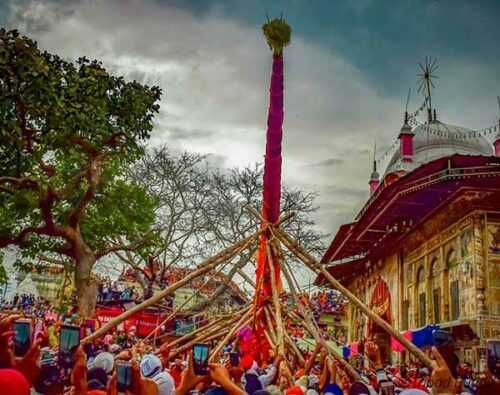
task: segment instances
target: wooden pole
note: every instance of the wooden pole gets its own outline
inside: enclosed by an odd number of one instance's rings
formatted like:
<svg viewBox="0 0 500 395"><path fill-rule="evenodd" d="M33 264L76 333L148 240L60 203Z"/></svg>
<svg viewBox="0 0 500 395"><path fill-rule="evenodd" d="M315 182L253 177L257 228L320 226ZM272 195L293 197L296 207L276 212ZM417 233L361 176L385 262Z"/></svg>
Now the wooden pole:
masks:
<svg viewBox="0 0 500 395"><path fill-rule="evenodd" d="M276 227L272 232L284 245L312 270L317 274L321 273L333 287L340 291L347 299L357 307L372 320L389 334L395 338L427 367L432 368L433 366L432 360L421 350L403 336L400 332L396 330L389 324L369 308L360 300L337 280L313 257L301 248L298 243L291 238L286 233Z"/></svg>
<svg viewBox="0 0 500 395"><path fill-rule="evenodd" d="M217 318L212 322L200 327L197 329L175 340L169 344L170 347L182 343L191 338L195 336L200 332L207 331L217 325L222 324L226 324L226 321L229 317L229 322L234 319L234 315L224 315ZM240 314L246 311L250 306L247 307L232 314ZM163 335L158 338L161 338L165 335Z"/></svg>
<svg viewBox="0 0 500 395"><path fill-rule="evenodd" d="M250 322L252 318L251 316L253 308L245 313L231 329L224 339L220 342L212 352L210 356L209 361L213 361L213 360L224 347L231 339L239 329Z"/></svg>
<svg viewBox="0 0 500 395"><path fill-rule="evenodd" d="M200 268L189 274L185 277L163 290L159 292L143 302L124 312L120 315L112 319L107 323L93 333L82 340L81 344L86 343L102 336L112 328L116 326L129 317L138 312L156 303L170 294L174 292L179 288L190 282L194 279L206 273L207 273L223 261L230 259L243 250L248 247L249 244L257 239L259 232L256 233L244 239L243 239L212 257L204 261L200 266Z"/></svg>
<svg viewBox="0 0 500 395"><path fill-rule="evenodd" d="M284 330L282 318L281 313L281 308L279 300L279 296L276 281L276 277L273 259L269 245L269 242L266 242L266 253L268 258L268 262L270 270L271 283L272 291L272 296L274 308L276 313L275 317L277 329L276 333L277 339L278 352L284 355Z"/></svg>
<svg viewBox="0 0 500 395"><path fill-rule="evenodd" d="M171 319L195 297L197 297L201 292L208 284L206 281L197 291L191 294L189 298L188 298L179 306L170 313L161 323L156 326L156 328L145 337L144 340L145 341L150 338L154 334L156 339L156 335L158 328L165 324ZM225 266L227 265L228 261L226 261L217 272L214 277L221 273ZM229 280L233 279L231 277ZM155 342L152 343L155 344Z"/></svg>
<svg viewBox="0 0 500 395"><path fill-rule="evenodd" d="M289 284L290 292L299 311L304 318L304 321L300 320L305 329L312 335L316 342L320 343L330 355L336 358L355 380L359 380L360 378L359 373L334 349L323 339L314 323L314 318L310 315L310 311L305 308L298 297L292 277L285 262L281 261L282 263L281 268L287 282ZM279 248L272 245L277 249Z"/></svg>
<svg viewBox="0 0 500 395"><path fill-rule="evenodd" d="M250 277L241 269L237 269L237 273L249 284L255 289L256 287L256 285Z"/></svg>
<svg viewBox="0 0 500 395"><path fill-rule="evenodd" d="M289 345L292 350L297 356L300 364L303 366L305 365L305 361L301 351L300 351L295 343L295 342L285 331L284 336L285 334L285 340Z"/></svg>
<svg viewBox="0 0 500 395"><path fill-rule="evenodd" d="M276 347L274 340L272 339L270 335L270 331L266 330L265 329L264 333L266 337L267 340L271 346L271 348L275 349Z"/></svg>
<svg viewBox="0 0 500 395"><path fill-rule="evenodd" d="M208 342L219 338L225 335L229 330L228 328L224 328L216 332L212 332L211 334L205 334L199 337L194 339L182 346L172 351L170 355L169 354L169 359L175 358L177 355L190 349L194 344L199 343Z"/></svg>
<svg viewBox="0 0 500 395"><path fill-rule="evenodd" d="M269 308L266 306L264 309L264 313L266 317L267 326L268 326L270 334L274 344L277 344L277 337L272 321L271 316L269 312Z"/></svg>

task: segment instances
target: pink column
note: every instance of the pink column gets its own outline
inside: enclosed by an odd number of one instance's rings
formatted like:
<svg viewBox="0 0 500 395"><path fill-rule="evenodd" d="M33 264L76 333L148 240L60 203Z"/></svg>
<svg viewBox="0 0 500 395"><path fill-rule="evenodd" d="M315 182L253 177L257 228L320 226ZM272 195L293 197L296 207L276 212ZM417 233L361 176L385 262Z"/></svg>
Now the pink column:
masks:
<svg viewBox="0 0 500 395"><path fill-rule="evenodd" d="M370 192L370 194L371 196L378 187L380 183L379 180L375 179L371 179L369 182Z"/></svg>
<svg viewBox="0 0 500 395"><path fill-rule="evenodd" d="M493 144L494 145L495 155L495 156L500 157L500 137L498 137Z"/></svg>

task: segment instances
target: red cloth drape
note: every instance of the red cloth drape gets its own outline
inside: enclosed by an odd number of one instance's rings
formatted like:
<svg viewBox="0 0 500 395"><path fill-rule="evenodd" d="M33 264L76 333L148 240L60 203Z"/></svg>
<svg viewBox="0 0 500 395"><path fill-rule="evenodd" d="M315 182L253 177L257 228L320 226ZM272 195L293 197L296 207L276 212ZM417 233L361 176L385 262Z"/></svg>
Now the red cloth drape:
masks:
<svg viewBox="0 0 500 395"><path fill-rule="evenodd" d="M391 298L390 291L386 283L383 279L379 279L375 287L370 301L369 308L373 310L380 317L390 324L392 324L391 302ZM367 333L368 337L374 336L375 327L376 323L369 319Z"/></svg>
<svg viewBox="0 0 500 395"><path fill-rule="evenodd" d="M273 55L273 62L272 69L266 139L266 147L263 182L263 199L261 212L263 219L271 223L277 223L280 215L281 181L281 165L282 161L281 148L283 131L282 127L284 115L283 104L283 55ZM255 298L256 309L261 306L272 296L271 280L266 245L269 235L266 231L260 236L256 277L257 288ZM255 332L260 345L259 350L261 359L268 352L269 346L263 332L265 325L265 317L262 313L256 316L255 325ZM273 255L274 268L278 290L281 291L280 267Z"/></svg>

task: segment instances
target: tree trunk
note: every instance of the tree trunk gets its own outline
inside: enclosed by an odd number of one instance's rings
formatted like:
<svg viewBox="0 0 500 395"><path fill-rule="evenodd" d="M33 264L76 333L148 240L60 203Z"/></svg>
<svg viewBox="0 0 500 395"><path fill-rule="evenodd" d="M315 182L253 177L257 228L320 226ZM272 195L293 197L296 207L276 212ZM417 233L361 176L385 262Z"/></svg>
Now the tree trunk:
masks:
<svg viewBox="0 0 500 395"><path fill-rule="evenodd" d="M82 318L94 318L97 294L97 287L96 280L91 277L92 269L96 261L95 255L90 251L82 251L78 256L76 260L75 277L75 283L79 312Z"/></svg>

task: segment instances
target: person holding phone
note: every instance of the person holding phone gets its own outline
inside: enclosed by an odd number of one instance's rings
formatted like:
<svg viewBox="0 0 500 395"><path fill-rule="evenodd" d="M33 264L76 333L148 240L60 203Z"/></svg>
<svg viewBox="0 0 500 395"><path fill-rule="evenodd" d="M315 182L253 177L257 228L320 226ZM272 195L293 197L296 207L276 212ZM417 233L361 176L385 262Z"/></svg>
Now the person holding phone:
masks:
<svg viewBox="0 0 500 395"><path fill-rule="evenodd" d="M156 355L152 354L145 354L141 360L140 365L140 370L143 377L150 379L156 383L158 390L159 395L171 395L175 390L175 383L171 375L163 369L162 361Z"/></svg>
<svg viewBox="0 0 500 395"><path fill-rule="evenodd" d="M20 315L13 314L4 317L0 319L0 367L3 369L13 369L19 371L32 386L38 379L40 372L39 362L40 356L40 349L41 339L36 339L31 345L27 352L21 357L15 357L13 347L9 340L14 333L13 328L14 321L21 319Z"/></svg>

